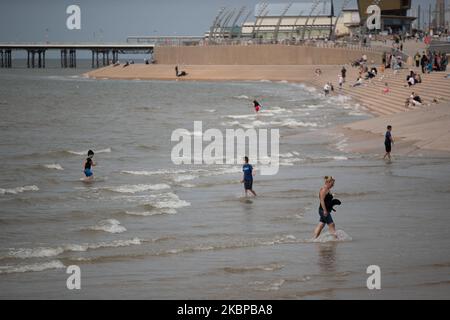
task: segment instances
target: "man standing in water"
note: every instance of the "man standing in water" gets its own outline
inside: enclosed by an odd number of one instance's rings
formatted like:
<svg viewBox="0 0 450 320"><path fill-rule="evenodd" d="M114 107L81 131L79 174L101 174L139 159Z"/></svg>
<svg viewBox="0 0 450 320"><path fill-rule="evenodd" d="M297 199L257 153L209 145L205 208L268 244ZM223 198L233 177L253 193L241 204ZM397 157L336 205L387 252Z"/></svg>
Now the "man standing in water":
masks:
<svg viewBox="0 0 450 320"><path fill-rule="evenodd" d="M315 240L319 237L325 225L328 225L329 230L332 235L337 239L335 225L331 215L331 211L333 210L333 196L330 191L334 187L335 181L334 177L329 176L324 177L325 182L324 186L320 189L319 196L320 202L319 211L320 221L316 228L314 232Z"/></svg>
<svg viewBox="0 0 450 320"><path fill-rule="evenodd" d="M244 183L245 193L245 195L247 198L249 190L254 196L257 196L252 187L253 183L253 177L254 175L253 168L249 163L249 158L246 156L244 159L245 163L243 166L243 173L244 173L242 182L240 183Z"/></svg>
<svg viewBox="0 0 450 320"><path fill-rule="evenodd" d="M392 126L390 125L388 126L387 127L387 131L385 135L385 149L386 153L383 159L384 161L387 157L390 162L391 160L391 155L392 145L394 142L391 132L392 130Z"/></svg>

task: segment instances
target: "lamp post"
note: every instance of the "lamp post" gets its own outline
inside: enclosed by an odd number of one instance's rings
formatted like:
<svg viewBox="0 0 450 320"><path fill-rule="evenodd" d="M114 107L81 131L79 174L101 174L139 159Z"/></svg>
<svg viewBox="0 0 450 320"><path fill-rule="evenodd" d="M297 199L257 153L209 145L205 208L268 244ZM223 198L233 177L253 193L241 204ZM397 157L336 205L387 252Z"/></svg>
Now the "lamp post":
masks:
<svg viewBox="0 0 450 320"><path fill-rule="evenodd" d="M333 22L334 12L334 2L335 1L331 0L331 4L330 21L330 34L329 39L332 41L334 41L334 26Z"/></svg>

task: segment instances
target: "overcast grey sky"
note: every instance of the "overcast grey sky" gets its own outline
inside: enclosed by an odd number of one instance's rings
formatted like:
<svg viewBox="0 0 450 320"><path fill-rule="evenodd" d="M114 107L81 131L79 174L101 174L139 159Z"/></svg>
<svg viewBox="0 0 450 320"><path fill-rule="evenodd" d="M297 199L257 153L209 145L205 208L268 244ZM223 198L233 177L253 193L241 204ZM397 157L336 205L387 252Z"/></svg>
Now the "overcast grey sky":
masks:
<svg viewBox="0 0 450 320"><path fill-rule="evenodd" d="M251 10L260 0L109 0L0 0L0 42L39 42L46 41L55 42L62 41L66 42L77 41L125 41L127 36L134 35L202 35L209 27L221 7L238 8L244 5ZM81 9L81 30L67 30L66 25L66 7L73 4L79 5ZM419 2L427 9L430 2L434 4L436 0L412 0L415 8ZM271 0L270 3L286 3L290 0ZM338 9L343 0L335 0ZM293 2L311 2L299 0Z"/></svg>

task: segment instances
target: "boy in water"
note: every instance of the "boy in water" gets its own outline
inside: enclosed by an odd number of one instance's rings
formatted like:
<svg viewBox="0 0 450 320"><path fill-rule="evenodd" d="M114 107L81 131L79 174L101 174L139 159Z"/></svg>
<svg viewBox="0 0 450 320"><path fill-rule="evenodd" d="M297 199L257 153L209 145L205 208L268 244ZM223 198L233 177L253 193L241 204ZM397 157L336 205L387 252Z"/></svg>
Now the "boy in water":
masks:
<svg viewBox="0 0 450 320"><path fill-rule="evenodd" d="M93 160L92 160L94 156L94 152L91 150L88 151L88 156L83 165L84 167L84 171L85 177L86 175L85 181L89 181L93 180L93 176L92 167L97 165L96 164Z"/></svg>
<svg viewBox="0 0 450 320"><path fill-rule="evenodd" d="M385 147L386 153L384 157L383 156L384 161L387 157L391 162L391 156L390 154L392 149L392 145L394 142L391 132L392 130L392 126L390 125L388 126L387 127L387 131L385 135Z"/></svg>
<svg viewBox="0 0 450 320"><path fill-rule="evenodd" d="M245 192L246 198L248 195L249 190L254 196L257 196L253 189L252 190L254 171L253 173L253 168L249 163L249 158L246 156L244 159L245 163L243 166L243 171L244 175L242 180L241 183L244 183Z"/></svg>

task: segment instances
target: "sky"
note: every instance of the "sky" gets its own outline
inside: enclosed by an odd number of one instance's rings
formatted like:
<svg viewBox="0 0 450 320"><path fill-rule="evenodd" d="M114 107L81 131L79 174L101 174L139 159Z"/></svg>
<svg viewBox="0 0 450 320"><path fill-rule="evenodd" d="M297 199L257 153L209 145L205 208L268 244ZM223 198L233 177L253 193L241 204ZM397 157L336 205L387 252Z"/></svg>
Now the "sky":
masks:
<svg viewBox="0 0 450 320"><path fill-rule="evenodd" d="M128 36L179 36L183 35L202 36L209 28L221 7L238 8L245 5L249 9L253 10L261 0L115 0L0 0L0 42L125 42ZM74 4L81 7L81 30L67 30L66 21L69 15L65 13L67 7ZM435 4L435 0L413 0L413 8L416 8L419 2L427 9L429 2ZM290 0L270 0L269 3L288 3ZM335 5L337 9L341 7L343 0L335 0ZM310 2L298 0L292 2Z"/></svg>

